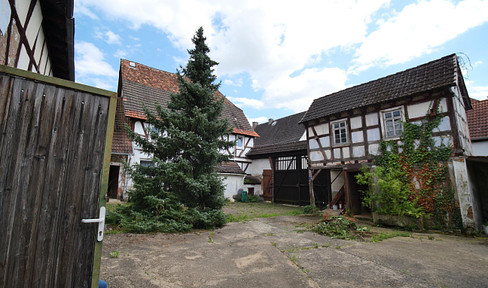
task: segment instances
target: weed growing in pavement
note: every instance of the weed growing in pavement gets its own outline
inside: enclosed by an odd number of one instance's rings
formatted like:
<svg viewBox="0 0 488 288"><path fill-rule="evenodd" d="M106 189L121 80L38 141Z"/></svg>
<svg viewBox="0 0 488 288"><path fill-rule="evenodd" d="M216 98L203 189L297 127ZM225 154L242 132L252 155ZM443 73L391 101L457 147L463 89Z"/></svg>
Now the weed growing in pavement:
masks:
<svg viewBox="0 0 488 288"><path fill-rule="evenodd" d="M362 235L367 229L361 227L358 229L357 225L352 221L342 216L334 216L329 218L326 222L322 222L316 225L313 229L314 232L334 238L347 240L356 239L359 237L362 237Z"/></svg>
<svg viewBox="0 0 488 288"><path fill-rule="evenodd" d="M378 234L373 236L371 240L373 243L396 237L410 237L411 235L411 233L410 232L402 231L394 231L390 232L382 232Z"/></svg>
<svg viewBox="0 0 488 288"><path fill-rule="evenodd" d="M118 258L120 253L119 251L113 251L109 253L111 259L112 258Z"/></svg>

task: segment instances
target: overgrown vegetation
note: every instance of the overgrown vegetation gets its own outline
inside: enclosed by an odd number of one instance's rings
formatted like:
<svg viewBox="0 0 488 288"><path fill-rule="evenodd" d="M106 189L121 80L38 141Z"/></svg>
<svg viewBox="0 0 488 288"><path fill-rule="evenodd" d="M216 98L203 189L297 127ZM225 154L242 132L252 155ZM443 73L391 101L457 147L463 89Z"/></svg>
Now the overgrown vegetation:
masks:
<svg viewBox="0 0 488 288"><path fill-rule="evenodd" d="M218 96L217 90L220 84L215 84L216 76L213 75L213 67L219 64L208 57L209 49L205 43L203 28L199 28L192 40L196 48L189 50L190 58L185 68L178 72L177 79L179 92L171 95L167 110L156 104L154 113L146 107L145 112L149 129L149 139L129 130L129 135L145 153L153 157L153 166L134 165L126 168L133 180L133 188L129 193L131 205L119 206L107 216L108 223L118 226L129 232L141 233L152 232L176 232L187 231L193 228L210 228L222 226L226 221L222 209L224 202L223 192L225 187L215 171L216 164L227 160L226 156L219 152L233 146L232 142L225 141L223 136L231 132L227 121L220 117L223 107L224 98Z"/></svg>
<svg viewBox="0 0 488 288"><path fill-rule="evenodd" d="M333 216L325 221L320 223L316 225L313 229L314 232L334 238L348 240L362 238L367 229L363 227L358 227L356 223L350 220L343 216Z"/></svg>
<svg viewBox="0 0 488 288"><path fill-rule="evenodd" d="M438 144L434 139L433 132L441 123L443 115L439 113L438 107L434 107L435 113L429 115L419 124L407 122L403 123L404 129L399 144L396 140L390 141L382 141L380 145L380 154L375 160L376 167L372 169L365 167L357 177L358 183L369 185L370 189L364 192L364 205L381 214L407 216L418 218L423 217L432 221L437 228L459 226L461 222L458 208L454 198L454 192L448 180L448 166L447 162L452 152L451 144L441 140Z"/></svg>

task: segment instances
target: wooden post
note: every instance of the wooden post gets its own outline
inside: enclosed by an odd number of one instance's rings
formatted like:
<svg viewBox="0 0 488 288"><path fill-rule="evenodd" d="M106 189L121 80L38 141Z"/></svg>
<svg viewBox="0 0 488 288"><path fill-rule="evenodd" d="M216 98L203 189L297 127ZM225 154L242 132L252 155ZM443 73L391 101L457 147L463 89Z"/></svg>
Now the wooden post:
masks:
<svg viewBox="0 0 488 288"><path fill-rule="evenodd" d="M314 193L313 182L314 178L313 177L313 173L312 169L308 169L309 179L309 186L310 204L311 206L315 207L315 198Z"/></svg>
<svg viewBox="0 0 488 288"><path fill-rule="evenodd" d="M343 170L344 180L345 199L345 201L344 205L346 208L347 209L352 209L351 197L351 193L349 185L349 179L348 174L346 170Z"/></svg>
<svg viewBox="0 0 488 288"><path fill-rule="evenodd" d="M109 119L107 125L107 129L105 141L104 156L101 180L99 200L98 211L102 206L106 206L105 198L105 194L108 189L111 153L112 144L116 109L117 95L114 93L110 98L109 115ZM91 288L98 288L99 286L100 271L102 251L102 242L97 242L95 236L95 246L93 266L92 273L92 279Z"/></svg>

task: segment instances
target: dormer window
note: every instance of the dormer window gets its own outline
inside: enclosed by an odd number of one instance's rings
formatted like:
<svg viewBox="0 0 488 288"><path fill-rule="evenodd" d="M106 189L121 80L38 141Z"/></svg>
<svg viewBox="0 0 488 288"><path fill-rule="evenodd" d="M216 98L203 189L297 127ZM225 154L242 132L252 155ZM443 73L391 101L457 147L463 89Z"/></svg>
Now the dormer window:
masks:
<svg viewBox="0 0 488 288"><path fill-rule="evenodd" d="M239 134L236 138L236 147L240 149L244 148L243 147L244 141L244 137L240 135Z"/></svg>

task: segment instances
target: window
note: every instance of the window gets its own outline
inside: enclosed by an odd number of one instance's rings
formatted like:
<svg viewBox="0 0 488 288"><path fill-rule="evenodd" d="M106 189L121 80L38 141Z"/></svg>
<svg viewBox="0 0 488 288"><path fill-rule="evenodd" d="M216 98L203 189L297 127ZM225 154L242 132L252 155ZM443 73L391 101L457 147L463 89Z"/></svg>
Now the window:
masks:
<svg viewBox="0 0 488 288"><path fill-rule="evenodd" d="M236 147L239 148L243 148L244 137L242 136L237 136L236 143Z"/></svg>
<svg viewBox="0 0 488 288"><path fill-rule="evenodd" d="M345 120L334 122L332 124L332 129L334 137L334 145L337 145L344 144L348 143L347 130L347 124Z"/></svg>
<svg viewBox="0 0 488 288"><path fill-rule="evenodd" d="M396 110L392 110L384 112L383 113L383 117L385 134L385 138L387 138L398 137L402 135L403 129L402 121L403 121L402 113L402 109L394 109Z"/></svg>
<svg viewBox="0 0 488 288"><path fill-rule="evenodd" d="M149 160L140 160L140 165L144 167L154 167L155 165L153 161Z"/></svg>

